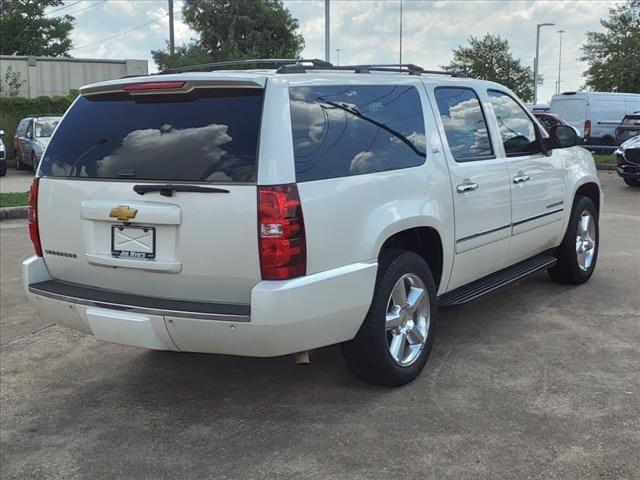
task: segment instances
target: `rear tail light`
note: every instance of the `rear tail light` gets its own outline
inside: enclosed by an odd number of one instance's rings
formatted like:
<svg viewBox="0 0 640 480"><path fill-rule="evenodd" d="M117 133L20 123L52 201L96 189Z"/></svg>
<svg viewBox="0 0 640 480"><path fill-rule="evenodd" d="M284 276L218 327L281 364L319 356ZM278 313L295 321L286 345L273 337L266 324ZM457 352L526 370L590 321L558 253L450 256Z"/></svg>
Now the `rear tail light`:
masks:
<svg viewBox="0 0 640 480"><path fill-rule="evenodd" d="M306 275L306 242L302 209L296 184L282 185L258 187L258 228L261 272L263 280L282 280Z"/></svg>
<svg viewBox="0 0 640 480"><path fill-rule="evenodd" d="M28 211L28 222L30 238L33 244L36 255L42 256L42 251L38 223L38 200L39 178L35 177L33 181L29 192Z"/></svg>
<svg viewBox="0 0 640 480"><path fill-rule="evenodd" d="M586 141L590 136L591 132L591 124L590 120L586 120L584 123L584 132L583 137Z"/></svg>

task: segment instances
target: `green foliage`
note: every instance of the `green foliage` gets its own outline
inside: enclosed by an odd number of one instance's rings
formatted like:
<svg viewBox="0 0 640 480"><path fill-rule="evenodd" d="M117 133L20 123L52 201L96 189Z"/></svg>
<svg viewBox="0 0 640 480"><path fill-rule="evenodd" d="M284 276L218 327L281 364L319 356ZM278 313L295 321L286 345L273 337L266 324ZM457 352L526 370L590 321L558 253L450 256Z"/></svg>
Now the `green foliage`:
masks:
<svg viewBox="0 0 640 480"><path fill-rule="evenodd" d="M0 93L7 96L13 97L18 95L21 88L27 81L23 78L21 72L14 71L12 66L8 66L5 73L5 77L3 81L0 81Z"/></svg>
<svg viewBox="0 0 640 480"><path fill-rule="evenodd" d="M63 0L0 0L0 54L7 55L62 56L67 56L67 52L71 49L72 42L69 36L73 26L74 19L71 15L53 16L45 16L45 8L63 5Z"/></svg>
<svg viewBox="0 0 640 480"><path fill-rule="evenodd" d="M533 73L531 68L522 66L519 60L513 58L508 42L500 37L487 34L483 38L469 37L469 47L459 46L453 53L453 59L449 65L442 67L448 71L462 72L469 77L497 82L508 87L524 101L531 101L533 96Z"/></svg>
<svg viewBox="0 0 640 480"><path fill-rule="evenodd" d="M21 192L19 193L0 193L0 208L9 207L24 206L28 205L28 192Z"/></svg>
<svg viewBox="0 0 640 480"><path fill-rule="evenodd" d="M199 39L193 40L190 44L177 47L173 56L166 50L151 51L154 60L160 69L172 67L227 60L235 60L251 58L297 58L304 46L304 39L296 31L298 23L283 6L280 0L191 0L183 4L182 16L185 23L199 34Z"/></svg>
<svg viewBox="0 0 640 480"><path fill-rule="evenodd" d="M640 93L640 0L629 0L624 4L609 9L609 20L600 20L601 25L607 30L603 32L587 32L587 39L582 49L584 54L581 60L588 62L589 67L585 74L586 80L585 87L594 91Z"/></svg>
<svg viewBox="0 0 640 480"><path fill-rule="evenodd" d="M5 131L3 138L7 153L8 158L14 157L13 146L13 138L18 124L21 119L28 116L42 114L63 114L76 97L73 94L68 96L45 96L32 99L21 97L0 97L0 129Z"/></svg>

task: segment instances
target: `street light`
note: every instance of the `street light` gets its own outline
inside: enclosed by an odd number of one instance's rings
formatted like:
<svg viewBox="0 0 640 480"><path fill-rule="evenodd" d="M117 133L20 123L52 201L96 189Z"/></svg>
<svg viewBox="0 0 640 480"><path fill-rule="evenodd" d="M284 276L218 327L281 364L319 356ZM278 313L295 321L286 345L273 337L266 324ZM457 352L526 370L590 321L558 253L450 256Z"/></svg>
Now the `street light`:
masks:
<svg viewBox="0 0 640 480"><path fill-rule="evenodd" d="M340 66L340 48L338 48L336 49L337 57L337 65Z"/></svg>
<svg viewBox="0 0 640 480"><path fill-rule="evenodd" d="M540 23L542 24L537 24L536 29L536 52L534 64L534 80L533 101L533 105L537 104L537 95L538 75L539 53L540 28L547 26L554 26L554 23Z"/></svg>
<svg viewBox="0 0 640 480"><path fill-rule="evenodd" d="M562 49L562 34L567 32L563 30L558 30L557 32L559 35L559 51L558 68L558 72L557 89L556 93L558 94L560 93L561 75L561 71Z"/></svg>

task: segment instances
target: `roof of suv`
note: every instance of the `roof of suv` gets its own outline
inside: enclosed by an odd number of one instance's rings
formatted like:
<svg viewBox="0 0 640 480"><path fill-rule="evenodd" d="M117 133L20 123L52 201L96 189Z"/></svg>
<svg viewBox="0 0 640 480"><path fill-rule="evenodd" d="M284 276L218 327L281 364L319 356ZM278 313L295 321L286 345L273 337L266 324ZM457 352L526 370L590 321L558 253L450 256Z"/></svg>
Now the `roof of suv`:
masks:
<svg viewBox="0 0 640 480"><path fill-rule="evenodd" d="M422 79L424 83L440 85L444 84L467 85L506 88L498 83L477 79L438 74L423 73L418 76L407 73L393 72L382 72L356 73L352 71L336 70L312 70L305 73L279 73L274 69L257 69L253 70L218 70L210 72L191 72L168 74L154 74L145 76L124 78L86 85L80 89L81 93L85 94L95 90L106 90L110 87L134 83L154 81L170 82L175 81L200 82L242 83L247 87L264 88L267 80L271 78L283 79L298 85L308 83L313 83L324 80L334 83L347 81L361 83L392 83L400 81L404 82L408 80Z"/></svg>
<svg viewBox="0 0 640 480"><path fill-rule="evenodd" d="M292 84L314 83L318 81L341 82L371 83L372 79L377 83L392 83L409 79L415 79L418 75L425 83L440 84L447 83L473 85L482 84L487 87L504 87L496 83L463 77L459 73L427 70L413 64L393 65L357 65L335 66L327 62L315 59L264 59L260 60L246 60L223 62L179 68L141 77L129 77L88 85L79 89L84 95L96 91L108 91L112 87L134 83L153 82L173 82L177 81L200 82L243 83L245 87L263 88L268 78L286 79ZM233 67L272 64L279 68L229 69L220 69L220 67Z"/></svg>

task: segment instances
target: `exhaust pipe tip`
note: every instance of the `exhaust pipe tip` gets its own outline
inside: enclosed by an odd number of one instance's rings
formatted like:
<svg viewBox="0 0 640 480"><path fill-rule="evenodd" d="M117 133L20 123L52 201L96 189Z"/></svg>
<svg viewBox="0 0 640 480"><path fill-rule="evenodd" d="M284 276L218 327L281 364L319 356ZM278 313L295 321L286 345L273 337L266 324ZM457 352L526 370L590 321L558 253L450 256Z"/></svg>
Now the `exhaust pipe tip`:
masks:
<svg viewBox="0 0 640 480"><path fill-rule="evenodd" d="M311 352L309 351L305 351L303 352L299 352L294 354L294 359L296 364L299 365L309 365L310 363L310 356Z"/></svg>

